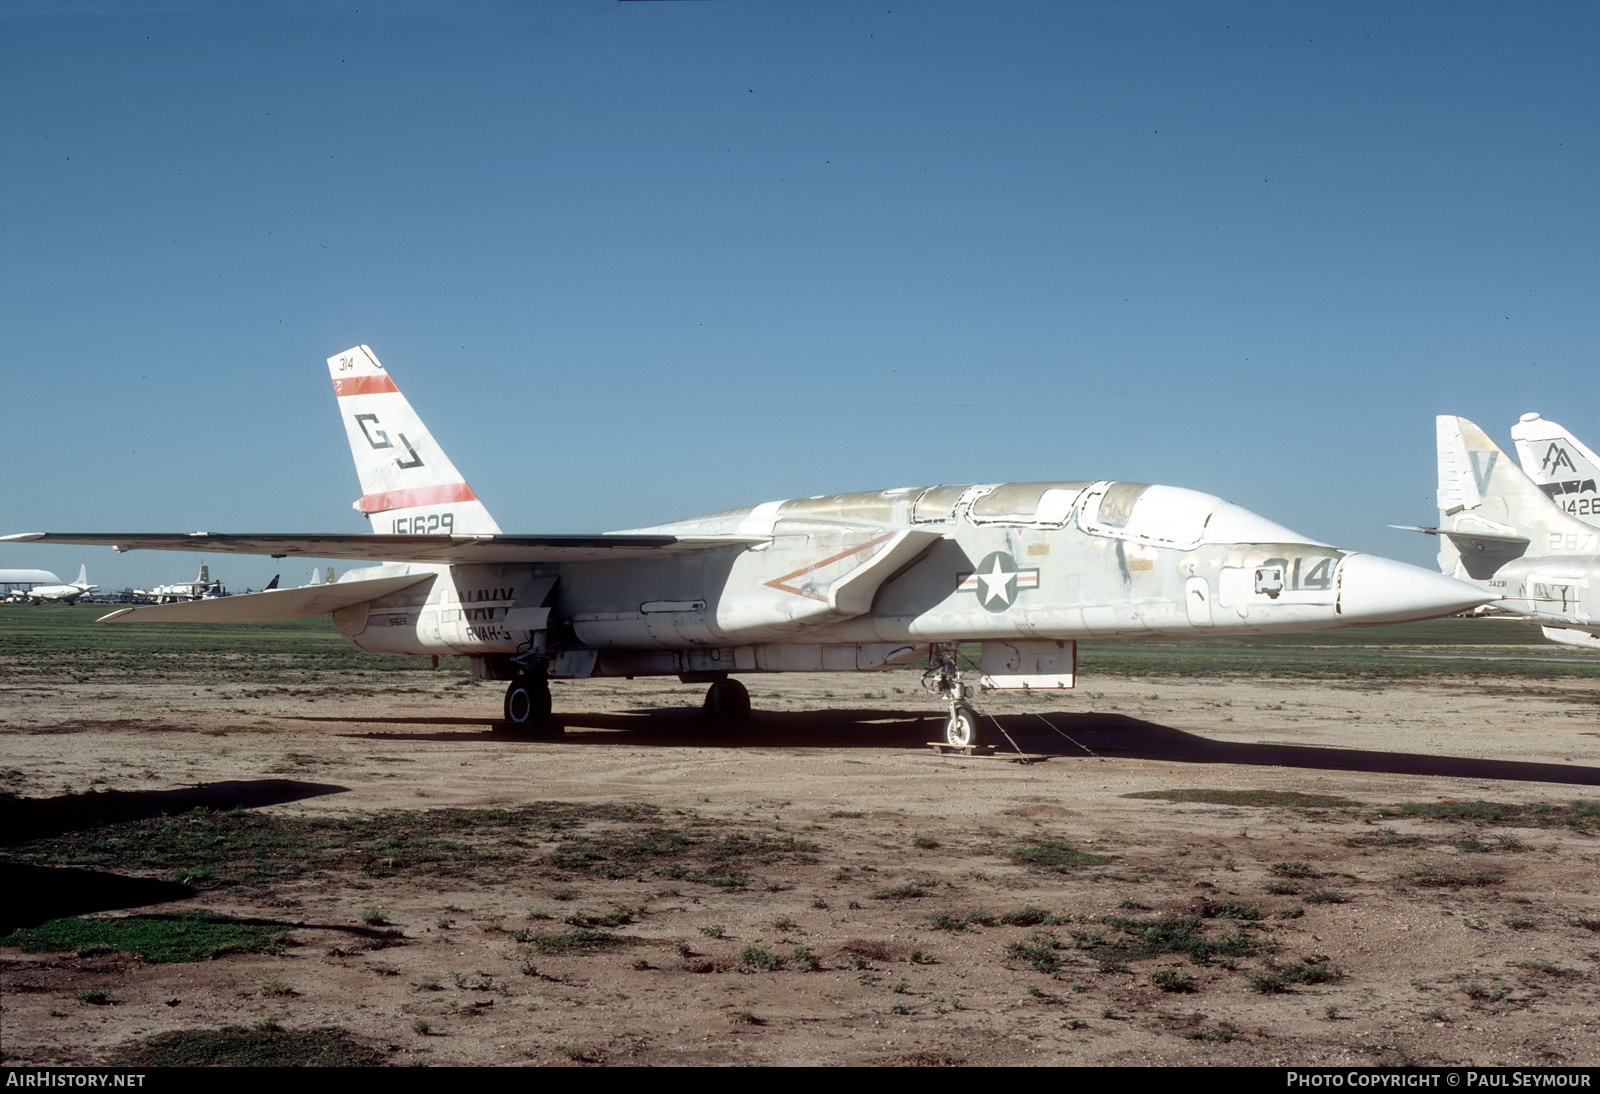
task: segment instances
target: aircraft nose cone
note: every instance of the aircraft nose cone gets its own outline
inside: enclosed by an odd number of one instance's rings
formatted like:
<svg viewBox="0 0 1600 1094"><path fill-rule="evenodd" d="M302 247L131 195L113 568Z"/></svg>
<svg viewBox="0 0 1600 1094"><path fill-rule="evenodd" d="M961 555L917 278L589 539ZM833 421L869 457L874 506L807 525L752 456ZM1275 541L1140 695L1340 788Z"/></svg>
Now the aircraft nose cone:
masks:
<svg viewBox="0 0 1600 1094"><path fill-rule="evenodd" d="M1377 623L1412 621L1445 616L1487 603L1494 598L1472 585L1433 571L1377 556L1357 554L1344 557L1339 572L1338 611L1341 621Z"/></svg>

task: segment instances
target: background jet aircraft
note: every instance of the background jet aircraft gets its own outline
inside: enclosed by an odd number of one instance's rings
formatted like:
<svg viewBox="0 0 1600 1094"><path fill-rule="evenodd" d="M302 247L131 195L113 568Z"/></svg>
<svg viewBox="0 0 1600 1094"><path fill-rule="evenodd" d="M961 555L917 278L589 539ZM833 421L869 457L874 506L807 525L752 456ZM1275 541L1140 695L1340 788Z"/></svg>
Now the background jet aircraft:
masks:
<svg viewBox="0 0 1600 1094"><path fill-rule="evenodd" d="M1475 424L1461 417L1439 416L1437 422L1439 527L1415 529L1440 536L1439 560L1441 572L1474 583L1497 598L1486 614L1509 614L1540 625L1548 639L1566 644L1600 649L1600 531L1565 510L1552 495L1521 471ZM1521 425L1538 424L1526 416Z"/></svg>
<svg viewBox="0 0 1600 1094"><path fill-rule="evenodd" d="M87 583L86 574L86 564L80 566L79 574L74 582L60 585L39 585L26 590L25 597L35 604L50 602L73 603L87 593L98 588L98 585Z"/></svg>
<svg viewBox="0 0 1600 1094"><path fill-rule="evenodd" d="M1092 636L1178 636L1306 631L1429 618L1480 605L1493 595L1428 570L1314 541L1216 497L1181 488L1104 480L937 486L775 501L649 528L594 536L504 534L365 346L329 358L337 402L364 493L354 506L371 521L371 535L151 535L23 534L11 540L371 560L380 564L347 572L337 583L115 612L105 619L266 621L330 613L346 640L367 651L466 656L478 678L507 681L505 721L529 729L549 723L551 677L669 675L709 685L705 705L713 721L736 722L749 712L749 695L733 673L876 670L930 658L925 684L948 702L946 737L953 744L975 743L981 724L968 702L975 689L1072 687L1077 639ZM983 643L976 679L962 674L957 653L962 642Z"/></svg>
<svg viewBox="0 0 1600 1094"><path fill-rule="evenodd" d="M1600 458L1561 426L1545 420L1537 413L1526 413L1512 429L1511 434L1524 472L1550 496L1562 510L1589 524L1600 526Z"/></svg>

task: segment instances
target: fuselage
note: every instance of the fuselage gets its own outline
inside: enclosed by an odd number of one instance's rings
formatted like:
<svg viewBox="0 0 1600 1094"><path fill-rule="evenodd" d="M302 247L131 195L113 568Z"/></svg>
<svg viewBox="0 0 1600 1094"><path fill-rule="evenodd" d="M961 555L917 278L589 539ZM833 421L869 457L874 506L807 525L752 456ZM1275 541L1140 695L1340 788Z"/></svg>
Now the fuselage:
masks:
<svg viewBox="0 0 1600 1094"><path fill-rule="evenodd" d="M72 603L97 586L82 586L74 584L50 586L37 586L27 591L26 595L33 603L54 602Z"/></svg>
<svg viewBox="0 0 1600 1094"><path fill-rule="evenodd" d="M1103 481L942 486L826 496L767 503L642 530L682 537L738 536L745 543L649 558L536 565L390 565L353 571L346 578L433 571L433 580L334 616L340 629L355 645L371 650L493 657L548 646L552 675L629 675L876 668L914 658L930 643L1008 638L1167 637L1307 631L1435 616L1484 599L1437 573L1320 543L1212 495L1174 487Z"/></svg>

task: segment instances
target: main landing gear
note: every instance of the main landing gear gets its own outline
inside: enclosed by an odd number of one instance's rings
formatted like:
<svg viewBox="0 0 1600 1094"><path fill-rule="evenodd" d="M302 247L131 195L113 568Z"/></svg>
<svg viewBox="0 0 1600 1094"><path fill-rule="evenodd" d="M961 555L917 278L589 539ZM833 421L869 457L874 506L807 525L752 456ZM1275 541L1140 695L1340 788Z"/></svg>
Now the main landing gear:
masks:
<svg viewBox="0 0 1600 1094"><path fill-rule="evenodd" d="M509 683L504 699L504 722L515 732L533 734L550 731L552 727L552 702L548 676L541 670L519 672Z"/></svg>
<svg viewBox="0 0 1600 1094"><path fill-rule="evenodd" d="M969 702L974 690L961 682L957 658L959 651L959 643L935 643L930 648L930 666L921 679L924 688L939 695L948 702L949 708L944 727L944 742L949 746L963 748L982 746L985 735L980 717Z"/></svg>
<svg viewBox="0 0 1600 1094"><path fill-rule="evenodd" d="M712 682L707 691L703 706L705 718L712 727L718 729L737 729L747 723L751 713L751 701L747 690L741 682L730 677L722 677Z"/></svg>

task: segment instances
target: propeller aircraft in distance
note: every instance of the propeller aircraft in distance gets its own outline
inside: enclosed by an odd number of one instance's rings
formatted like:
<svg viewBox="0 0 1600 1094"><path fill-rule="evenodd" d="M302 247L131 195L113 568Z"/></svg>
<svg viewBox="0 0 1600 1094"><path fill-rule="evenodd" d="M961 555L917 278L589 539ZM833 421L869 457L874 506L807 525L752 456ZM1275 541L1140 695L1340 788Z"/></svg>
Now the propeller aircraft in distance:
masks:
<svg viewBox="0 0 1600 1094"><path fill-rule="evenodd" d="M929 658L924 684L948 704L945 741L958 746L978 744L983 727L970 702L977 689L1072 687L1079 638L1287 633L1426 619L1477 607L1494 595L1430 570L1317 542L1222 499L1184 488L1105 480L934 486L775 501L651 527L598 535L504 534L367 346L328 358L339 410L364 492L354 506L370 519L371 534L20 534L9 541L370 560L330 584L112 612L105 621L272 621L328 613L349 643L367 651L468 657L477 678L505 681L504 723L526 733L552 727L549 679L660 675L708 685L705 710L714 723L737 724L750 712L749 694L736 676L762 673L880 670ZM961 643L982 643L975 679L957 664Z"/></svg>
<svg viewBox="0 0 1600 1094"><path fill-rule="evenodd" d="M20 595L19 599L27 600L35 604L50 602L71 604L100 586L87 582L86 564L80 566L80 571L75 581L67 584L43 584L33 586Z"/></svg>

